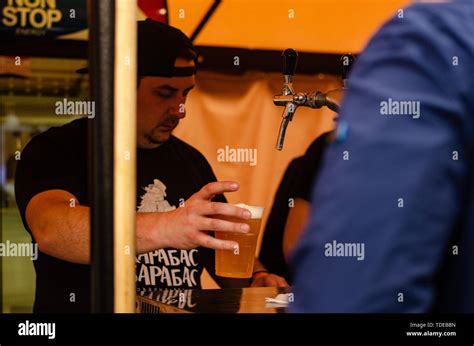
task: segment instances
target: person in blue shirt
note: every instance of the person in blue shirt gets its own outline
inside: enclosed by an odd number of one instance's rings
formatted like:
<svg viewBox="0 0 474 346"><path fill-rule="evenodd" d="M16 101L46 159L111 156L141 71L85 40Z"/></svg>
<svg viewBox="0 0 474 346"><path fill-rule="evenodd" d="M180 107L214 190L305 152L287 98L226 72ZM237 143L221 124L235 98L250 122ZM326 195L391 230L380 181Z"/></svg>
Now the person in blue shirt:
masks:
<svg viewBox="0 0 474 346"><path fill-rule="evenodd" d="M474 0L416 4L401 11L381 28L358 58L350 76L350 83L341 108L340 117L348 125L347 140L334 142L324 155L321 171L313 184L310 221L290 260L294 275L294 301L289 312L444 312L455 313L474 313Z"/></svg>

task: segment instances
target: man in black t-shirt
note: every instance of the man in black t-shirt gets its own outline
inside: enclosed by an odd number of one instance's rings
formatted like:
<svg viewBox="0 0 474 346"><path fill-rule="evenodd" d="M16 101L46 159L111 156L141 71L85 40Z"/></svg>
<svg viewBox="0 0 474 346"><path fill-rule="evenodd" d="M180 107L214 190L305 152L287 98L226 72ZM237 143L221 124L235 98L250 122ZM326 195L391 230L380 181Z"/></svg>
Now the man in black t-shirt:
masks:
<svg viewBox="0 0 474 346"><path fill-rule="evenodd" d="M208 162L199 151L172 135L172 131L185 116L184 104L189 91L193 88L196 65L196 53L189 39L177 29L149 19L138 23L137 155L137 244L136 275L137 287L149 289L168 288L201 288L200 276L204 268L224 287L230 282L214 275L214 249L233 250L239 244L214 238L207 231L248 232L247 224L214 219L212 215L225 215L245 219L250 217L249 211L225 203L224 192L236 191L239 185L234 182L218 182ZM90 243L87 145L87 128L90 120L83 118L61 127L55 127L33 138L25 148L17 169L15 185L17 203L26 229L39 245L40 253L34 264L37 275L37 285L34 312L88 312L90 308ZM252 285L286 285L284 279L272 274L259 272Z"/></svg>

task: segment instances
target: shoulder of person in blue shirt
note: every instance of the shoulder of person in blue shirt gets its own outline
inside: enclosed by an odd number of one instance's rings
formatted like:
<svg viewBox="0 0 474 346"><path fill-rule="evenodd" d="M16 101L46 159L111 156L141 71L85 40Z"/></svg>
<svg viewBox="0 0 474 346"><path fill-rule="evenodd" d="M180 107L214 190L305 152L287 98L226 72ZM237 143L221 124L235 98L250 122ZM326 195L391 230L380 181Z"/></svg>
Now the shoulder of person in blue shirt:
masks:
<svg viewBox="0 0 474 346"><path fill-rule="evenodd" d="M349 78L349 88L343 101L340 116L348 125L347 139L341 143L333 143L326 153L321 171L313 184L311 217L309 224L292 257L291 266L294 276L294 302L290 307L291 312L474 312L474 184L473 165L474 153L474 1L459 0L454 2L417 4L400 11L378 31L358 59Z"/></svg>

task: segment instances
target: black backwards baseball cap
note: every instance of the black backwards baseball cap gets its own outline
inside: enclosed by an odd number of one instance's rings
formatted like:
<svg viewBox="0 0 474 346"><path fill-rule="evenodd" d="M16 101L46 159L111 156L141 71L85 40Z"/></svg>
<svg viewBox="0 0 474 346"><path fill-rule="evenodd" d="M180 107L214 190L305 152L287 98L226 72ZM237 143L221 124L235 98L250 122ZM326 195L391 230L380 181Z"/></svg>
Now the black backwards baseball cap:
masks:
<svg viewBox="0 0 474 346"><path fill-rule="evenodd" d="M196 73L197 60L197 56L195 48L191 41L181 30L149 18L143 21L138 21L137 38L137 72L138 76L178 77L191 76ZM175 60L181 56L188 57L195 62L195 67L175 67ZM88 67L76 71L79 73L88 73Z"/></svg>

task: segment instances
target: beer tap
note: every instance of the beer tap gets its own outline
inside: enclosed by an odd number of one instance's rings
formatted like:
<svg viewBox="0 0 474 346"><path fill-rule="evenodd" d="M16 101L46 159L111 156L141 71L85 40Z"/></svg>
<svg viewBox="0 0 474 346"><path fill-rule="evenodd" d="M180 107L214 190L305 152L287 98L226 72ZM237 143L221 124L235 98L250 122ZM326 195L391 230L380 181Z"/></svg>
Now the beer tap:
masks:
<svg viewBox="0 0 474 346"><path fill-rule="evenodd" d="M276 106L284 106L285 108L283 112L282 119L277 140L276 149L281 151L282 150L287 127L292 120L298 106L301 106L316 109L326 106L335 112L339 112L339 99L341 98L342 92L347 86L347 75L351 64L354 60L353 56L349 54L341 56L343 80L343 89L337 89L324 93L317 91L307 93L303 92L295 93L292 82L295 71L297 66L298 54L294 49L287 49L283 52L284 66L283 70L284 80L282 90L280 95L275 95L273 101Z"/></svg>
<svg viewBox="0 0 474 346"><path fill-rule="evenodd" d="M278 150L282 150L287 127L290 121L291 121L296 110L297 105L294 99L295 93L293 89L292 82L293 76L295 72L298 58L298 53L292 49L287 49L283 52L284 62L283 72L284 78L284 83L282 88L281 95L275 95L274 100L273 99L275 105L285 107L282 117L283 118L280 127L276 146Z"/></svg>

